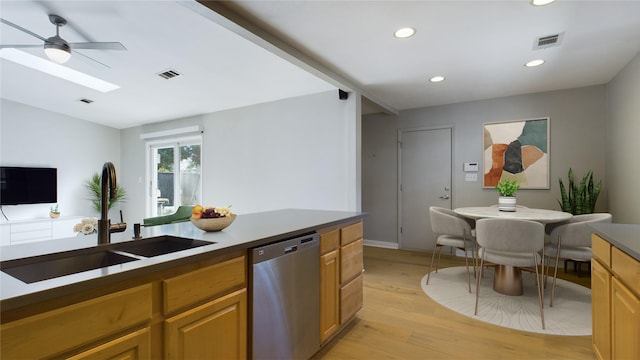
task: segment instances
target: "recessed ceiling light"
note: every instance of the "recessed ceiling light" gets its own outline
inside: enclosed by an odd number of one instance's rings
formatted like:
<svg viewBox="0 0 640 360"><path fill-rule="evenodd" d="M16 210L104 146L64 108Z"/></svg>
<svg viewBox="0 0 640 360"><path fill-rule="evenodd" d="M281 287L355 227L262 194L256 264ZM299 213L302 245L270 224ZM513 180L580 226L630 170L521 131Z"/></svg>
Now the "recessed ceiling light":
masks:
<svg viewBox="0 0 640 360"><path fill-rule="evenodd" d="M445 80L445 77L443 76L435 76L429 79L431 80L428 81L435 83L441 82Z"/></svg>
<svg viewBox="0 0 640 360"><path fill-rule="evenodd" d="M394 36L397 38L406 38L410 37L414 35L416 31L414 28L408 27L403 27L405 28L401 28L395 31Z"/></svg>
<svg viewBox="0 0 640 360"><path fill-rule="evenodd" d="M525 64L526 67L535 67L543 64L545 61L541 59L538 59L530 61Z"/></svg>
<svg viewBox="0 0 640 360"><path fill-rule="evenodd" d="M555 1L556 0L531 0L531 5L536 6L542 6L547 5Z"/></svg>
<svg viewBox="0 0 640 360"><path fill-rule="evenodd" d="M74 83L105 93L118 89L120 86L108 82L83 73L66 67L22 51L11 48L0 49L0 58L19 64Z"/></svg>

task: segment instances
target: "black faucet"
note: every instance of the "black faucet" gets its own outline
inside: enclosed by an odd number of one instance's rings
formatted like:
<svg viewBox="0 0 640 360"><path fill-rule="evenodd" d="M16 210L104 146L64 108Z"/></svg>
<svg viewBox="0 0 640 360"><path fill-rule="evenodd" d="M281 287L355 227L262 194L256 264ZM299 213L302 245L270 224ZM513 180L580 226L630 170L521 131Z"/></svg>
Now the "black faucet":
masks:
<svg viewBox="0 0 640 360"><path fill-rule="evenodd" d="M106 162L103 166L101 180L101 217L98 221L98 244L110 244L110 235L114 232L122 232L126 230L127 224L123 222L122 210L120 211L121 223L111 225L108 215L109 205L109 199L115 199L116 197L117 186L116 181L116 173L114 165L110 162Z"/></svg>

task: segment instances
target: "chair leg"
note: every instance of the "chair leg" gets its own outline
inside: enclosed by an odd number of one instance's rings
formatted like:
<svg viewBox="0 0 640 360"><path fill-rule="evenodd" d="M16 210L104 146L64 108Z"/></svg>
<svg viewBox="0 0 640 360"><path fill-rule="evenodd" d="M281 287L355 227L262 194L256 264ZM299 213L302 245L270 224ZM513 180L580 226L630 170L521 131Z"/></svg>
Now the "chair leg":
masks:
<svg viewBox="0 0 640 360"><path fill-rule="evenodd" d="M478 276L476 280L476 293L475 306L474 315L477 315L478 305L479 294L480 284L480 280L482 276L482 273L484 256L483 255L480 259L479 275Z"/></svg>
<svg viewBox="0 0 640 360"><path fill-rule="evenodd" d="M536 280L539 299L539 303L541 319L542 329L545 329L544 317L543 306L543 298L544 296L542 284L542 275L541 273L539 277L538 267L537 265L535 266L536 272ZM534 256L534 260L536 258L535 254ZM538 261L534 261L535 264Z"/></svg>
<svg viewBox="0 0 640 360"><path fill-rule="evenodd" d="M468 285L468 289L469 293L471 293L470 278L470 273L468 261L467 251L466 246L466 242L465 245L462 250L465 252L465 263L467 274Z"/></svg>
<svg viewBox="0 0 640 360"><path fill-rule="evenodd" d="M558 239L558 244L556 252L556 256L554 274L551 291L550 302L550 307L554 306L553 305L554 298L555 294L555 287L557 276L559 258L561 242L559 237Z"/></svg>
<svg viewBox="0 0 640 360"><path fill-rule="evenodd" d="M431 262L429 268L428 277L427 275L426 285L430 284L429 283L430 276L432 269L432 267L434 260L436 252L438 251L439 245L436 243L433 250ZM436 264L436 271L437 273L437 268L438 264Z"/></svg>

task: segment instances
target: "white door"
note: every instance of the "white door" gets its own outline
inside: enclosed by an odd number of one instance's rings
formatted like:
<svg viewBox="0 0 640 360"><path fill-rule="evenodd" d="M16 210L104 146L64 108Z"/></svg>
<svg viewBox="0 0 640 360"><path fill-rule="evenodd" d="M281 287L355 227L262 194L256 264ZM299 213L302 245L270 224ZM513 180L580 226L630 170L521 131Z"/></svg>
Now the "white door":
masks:
<svg viewBox="0 0 640 360"><path fill-rule="evenodd" d="M451 128L440 128L438 129L410 130L400 131L400 175L399 198L401 202L400 207L399 221L400 227L399 242L400 248L428 251L432 250L435 243L435 235L431 230L429 211L429 206L435 206L451 208L451 156L452 132Z"/></svg>

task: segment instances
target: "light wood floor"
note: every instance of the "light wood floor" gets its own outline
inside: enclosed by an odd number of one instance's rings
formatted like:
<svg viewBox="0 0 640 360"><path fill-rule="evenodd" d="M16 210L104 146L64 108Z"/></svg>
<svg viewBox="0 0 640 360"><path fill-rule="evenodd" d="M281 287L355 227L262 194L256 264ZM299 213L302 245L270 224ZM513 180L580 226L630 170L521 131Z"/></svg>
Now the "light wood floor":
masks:
<svg viewBox="0 0 640 360"><path fill-rule="evenodd" d="M364 305L354 321L319 352L313 359L515 359L594 359L591 343L591 336L555 336L523 332L491 325L456 313L438 304L425 295L420 286L420 280L428 271L430 253L365 247L364 254ZM464 260L443 255L440 262L441 267L464 265ZM589 276L577 277L571 273L558 276L588 286L590 282Z"/></svg>

